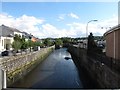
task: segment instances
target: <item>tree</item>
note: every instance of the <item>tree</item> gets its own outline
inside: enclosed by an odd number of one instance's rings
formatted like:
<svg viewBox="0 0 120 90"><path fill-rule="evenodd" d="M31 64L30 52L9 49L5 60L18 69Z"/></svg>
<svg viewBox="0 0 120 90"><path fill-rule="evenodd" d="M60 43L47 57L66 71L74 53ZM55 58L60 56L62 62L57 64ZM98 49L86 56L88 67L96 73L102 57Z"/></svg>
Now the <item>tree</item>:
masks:
<svg viewBox="0 0 120 90"><path fill-rule="evenodd" d="M52 44L49 38L45 39L44 42L45 46L50 46Z"/></svg>
<svg viewBox="0 0 120 90"><path fill-rule="evenodd" d="M22 46L21 41L21 36L16 34L15 35L13 44L12 42L12 46L14 49L14 55L16 55L16 53L21 47Z"/></svg>
<svg viewBox="0 0 120 90"><path fill-rule="evenodd" d="M61 45L62 47L63 43L61 39L59 38L55 40L55 49L59 49L60 47Z"/></svg>
<svg viewBox="0 0 120 90"><path fill-rule="evenodd" d="M15 41L12 43L12 47L14 48L14 55L16 55L16 53L21 47L21 43L19 41Z"/></svg>
<svg viewBox="0 0 120 90"><path fill-rule="evenodd" d="M21 36L16 34L15 33L14 40L15 41L21 41Z"/></svg>
<svg viewBox="0 0 120 90"><path fill-rule="evenodd" d="M21 46L22 51L23 50L28 48L28 42L26 41L25 40L24 36L21 40L22 45Z"/></svg>
<svg viewBox="0 0 120 90"><path fill-rule="evenodd" d="M63 37L65 38L61 38L63 42L63 47L68 47L71 42L71 38L69 37Z"/></svg>
<svg viewBox="0 0 120 90"><path fill-rule="evenodd" d="M28 40L28 41L28 46L30 49L30 53L31 51L32 46L33 48L34 42L30 40Z"/></svg>
<svg viewBox="0 0 120 90"><path fill-rule="evenodd" d="M55 45L63 45L63 41L59 38L60 39L56 39L55 41Z"/></svg>
<svg viewBox="0 0 120 90"><path fill-rule="evenodd" d="M70 43L71 42L71 38L67 37L63 37L65 38L61 38L64 44L65 43Z"/></svg>

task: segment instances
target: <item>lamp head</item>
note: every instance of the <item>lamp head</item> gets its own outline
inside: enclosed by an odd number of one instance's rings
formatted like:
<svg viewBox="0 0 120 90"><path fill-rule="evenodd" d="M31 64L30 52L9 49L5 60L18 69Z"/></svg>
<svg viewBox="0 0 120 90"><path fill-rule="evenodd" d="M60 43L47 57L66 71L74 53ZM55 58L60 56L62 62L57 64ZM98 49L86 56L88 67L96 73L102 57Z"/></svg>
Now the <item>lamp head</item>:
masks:
<svg viewBox="0 0 120 90"><path fill-rule="evenodd" d="M97 20L92 20L95 21L99 21Z"/></svg>

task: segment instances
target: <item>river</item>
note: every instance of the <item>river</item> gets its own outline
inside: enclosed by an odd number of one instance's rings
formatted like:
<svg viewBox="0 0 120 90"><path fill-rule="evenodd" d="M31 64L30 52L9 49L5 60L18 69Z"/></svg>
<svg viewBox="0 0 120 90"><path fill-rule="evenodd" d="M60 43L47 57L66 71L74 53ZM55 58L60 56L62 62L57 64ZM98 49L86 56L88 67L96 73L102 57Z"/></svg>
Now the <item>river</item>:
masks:
<svg viewBox="0 0 120 90"><path fill-rule="evenodd" d="M33 70L27 75L23 78L19 80L10 87L15 88L28 88L35 89L52 88L83 88L83 86L80 78L76 67L72 59L71 58L71 57L70 53L66 51L68 49L64 48L59 49L55 50L42 62ZM65 57L69 57L70 59L65 59Z"/></svg>

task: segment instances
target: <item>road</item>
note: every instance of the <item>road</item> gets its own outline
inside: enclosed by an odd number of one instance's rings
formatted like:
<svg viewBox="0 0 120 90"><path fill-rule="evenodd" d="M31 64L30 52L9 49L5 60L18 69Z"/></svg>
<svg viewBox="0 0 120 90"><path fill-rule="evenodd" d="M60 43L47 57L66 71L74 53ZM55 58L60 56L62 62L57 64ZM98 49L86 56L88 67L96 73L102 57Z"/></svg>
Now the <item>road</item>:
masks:
<svg viewBox="0 0 120 90"><path fill-rule="evenodd" d="M72 59L70 59L66 60L65 57L71 57L71 56L66 50L66 48L61 48L63 49L60 49L53 51L54 52L50 54L46 60L45 60L40 64L26 76L15 83L11 86L9 87L16 88L28 88L35 89L52 88L83 88L83 87L80 77L79 77L77 69Z"/></svg>

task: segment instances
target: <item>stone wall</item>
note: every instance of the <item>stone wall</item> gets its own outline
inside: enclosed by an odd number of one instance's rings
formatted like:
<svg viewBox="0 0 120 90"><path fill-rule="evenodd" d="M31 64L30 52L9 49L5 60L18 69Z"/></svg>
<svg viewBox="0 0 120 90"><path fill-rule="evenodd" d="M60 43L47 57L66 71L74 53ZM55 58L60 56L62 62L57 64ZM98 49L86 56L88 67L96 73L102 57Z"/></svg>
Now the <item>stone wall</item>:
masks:
<svg viewBox="0 0 120 90"><path fill-rule="evenodd" d="M54 46L51 47L46 48L39 50L41 51L32 52L27 54L15 56L3 58L4 59L0 60L0 65L3 71L4 70L5 70L7 75L7 86L11 85L13 83L24 76L25 75L29 72L34 68L49 55L52 50L53 52Z"/></svg>
<svg viewBox="0 0 120 90"><path fill-rule="evenodd" d="M91 77L93 79L98 83L100 87L98 88L120 88L120 77L119 73L117 73L112 70L106 65L103 63L88 56L87 55L87 51L84 49L72 46L70 46L68 50L71 54L72 58L73 56L74 61L78 63L78 65L86 69L88 73Z"/></svg>

